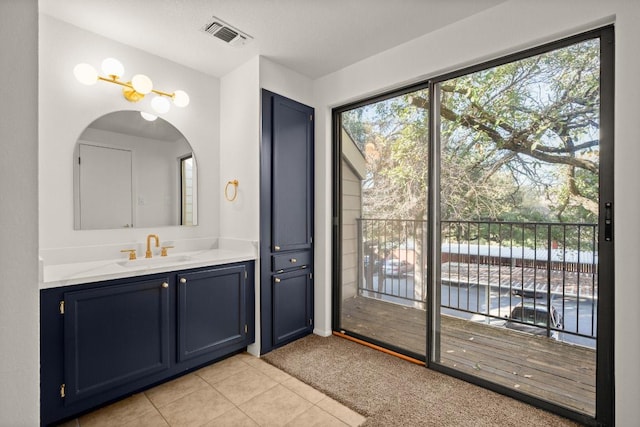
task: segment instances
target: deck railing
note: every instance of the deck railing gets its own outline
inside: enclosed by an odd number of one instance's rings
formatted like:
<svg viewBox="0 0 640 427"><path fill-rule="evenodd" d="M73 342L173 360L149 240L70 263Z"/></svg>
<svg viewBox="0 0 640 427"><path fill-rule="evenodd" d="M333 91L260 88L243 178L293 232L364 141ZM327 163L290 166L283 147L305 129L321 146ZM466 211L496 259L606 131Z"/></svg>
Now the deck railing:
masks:
<svg viewBox="0 0 640 427"><path fill-rule="evenodd" d="M596 337L598 280L597 224L472 221L441 221L441 251L439 255L440 286L435 290L442 312L492 323L506 323L516 329L520 326L551 336L564 334L591 339ZM427 280L427 223L421 220L383 219L358 219L358 289L360 294L406 305L426 310Z"/></svg>

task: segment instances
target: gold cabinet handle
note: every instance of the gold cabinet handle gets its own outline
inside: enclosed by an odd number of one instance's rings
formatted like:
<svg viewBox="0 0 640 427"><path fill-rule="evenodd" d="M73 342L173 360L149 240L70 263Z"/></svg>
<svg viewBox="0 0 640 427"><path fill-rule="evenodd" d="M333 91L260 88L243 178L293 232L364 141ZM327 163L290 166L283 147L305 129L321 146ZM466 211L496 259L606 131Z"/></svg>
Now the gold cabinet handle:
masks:
<svg viewBox="0 0 640 427"><path fill-rule="evenodd" d="M279 251L280 250L280 246L275 245L274 248L275 251Z"/></svg>
<svg viewBox="0 0 640 427"><path fill-rule="evenodd" d="M180 281L181 284L185 284L187 283L187 279L185 278L181 278Z"/></svg>
<svg viewBox="0 0 640 427"><path fill-rule="evenodd" d="M275 279L274 277L274 282L276 283L280 283L281 281L281 279L276 277Z"/></svg>
<svg viewBox="0 0 640 427"><path fill-rule="evenodd" d="M168 288L169 286L170 285L166 282L163 282L162 284L162 288Z"/></svg>
<svg viewBox="0 0 640 427"><path fill-rule="evenodd" d="M170 249L175 247L173 246L162 246L161 249L161 256L167 256L167 249Z"/></svg>
<svg viewBox="0 0 640 427"><path fill-rule="evenodd" d="M290 261L292 263L297 263L297 259L295 258L291 258Z"/></svg>
<svg viewBox="0 0 640 427"><path fill-rule="evenodd" d="M119 252L128 252L129 254L129 260L135 260L137 259L136 254L136 249L124 249Z"/></svg>

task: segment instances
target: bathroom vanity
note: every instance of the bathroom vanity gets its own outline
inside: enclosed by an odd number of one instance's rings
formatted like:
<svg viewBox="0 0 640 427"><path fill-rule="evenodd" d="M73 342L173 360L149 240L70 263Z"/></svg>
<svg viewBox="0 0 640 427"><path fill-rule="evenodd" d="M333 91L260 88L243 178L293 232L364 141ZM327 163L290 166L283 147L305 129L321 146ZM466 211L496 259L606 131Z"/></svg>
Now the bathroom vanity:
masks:
<svg viewBox="0 0 640 427"><path fill-rule="evenodd" d="M43 425L48 425L129 395L245 349L255 338L254 253L211 249L165 259L129 261L95 261L45 267L45 279L41 286L41 420ZM88 282L87 277L98 278Z"/></svg>

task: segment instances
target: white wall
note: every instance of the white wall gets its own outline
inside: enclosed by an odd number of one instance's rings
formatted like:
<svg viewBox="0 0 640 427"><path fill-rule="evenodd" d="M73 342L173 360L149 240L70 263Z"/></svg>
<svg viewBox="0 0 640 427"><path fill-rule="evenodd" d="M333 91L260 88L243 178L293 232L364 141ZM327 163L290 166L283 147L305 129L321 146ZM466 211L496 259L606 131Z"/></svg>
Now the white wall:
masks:
<svg viewBox="0 0 640 427"><path fill-rule="evenodd" d="M38 270L38 198L37 69L38 65L37 36L37 0L2 0L0 4L0 14L2 21L0 28L0 72L4 79L0 109L0 271L2 275L0 286L0 386L0 426L39 426L39 313Z"/></svg>
<svg viewBox="0 0 640 427"><path fill-rule="evenodd" d="M316 129L316 199L317 203L316 222L316 283L327 287L319 293L326 299L317 303L316 323L330 329L331 319L330 290L331 266L331 108L364 97L472 64L481 62L616 21L616 63L615 186L616 258L615 323L616 421L619 426L637 425L640 414L638 399L640 393L640 338L636 328L640 323L640 297L638 251L640 236L640 223L637 219L640 211L640 199L637 195L637 186L640 181L640 150L637 121L639 114L640 87L637 83L640 67L637 44L640 39L640 2L632 0L585 0L543 1L512 0L433 33L359 62L315 81Z"/></svg>
<svg viewBox="0 0 640 427"><path fill-rule="evenodd" d="M158 233L162 241L196 237L217 237L219 233L219 209L221 194L219 175L220 148L219 110L220 96L218 79L70 25L45 15L40 15L39 127L40 173L40 249L132 242L141 243L149 232ZM198 163L199 223L198 227L161 227L109 230L92 230L74 231L73 226L73 153L76 141L87 125L97 118L112 111L139 109L149 110L149 98L134 104L124 99L118 86L102 82L92 86L84 86L75 80L73 69L77 63L86 62L99 69L103 59L112 56L118 58L125 66L124 79L138 73L147 74L153 81L155 87L163 91L184 90L190 95L191 103L185 108L174 107L162 117L179 129L192 146Z"/></svg>
<svg viewBox="0 0 640 427"><path fill-rule="evenodd" d="M314 98L313 95L313 83L311 79L287 68L265 57L260 57L260 87L299 102L313 107Z"/></svg>
<svg viewBox="0 0 640 427"><path fill-rule="evenodd" d="M259 56L254 58L221 78L221 103L223 107L220 112L220 141L221 139L219 178L221 185L225 186L228 181L238 180L237 197L233 203L223 199L220 209L220 229L221 237L259 241L259 125L260 121ZM229 188L230 196L233 188Z"/></svg>

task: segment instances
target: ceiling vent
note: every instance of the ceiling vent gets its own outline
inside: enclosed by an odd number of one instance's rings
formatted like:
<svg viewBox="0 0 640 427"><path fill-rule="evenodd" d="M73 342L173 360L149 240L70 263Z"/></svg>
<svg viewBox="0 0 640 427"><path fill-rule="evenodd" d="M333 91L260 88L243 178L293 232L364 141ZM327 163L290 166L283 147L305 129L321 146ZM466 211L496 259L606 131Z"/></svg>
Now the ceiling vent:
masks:
<svg viewBox="0 0 640 427"><path fill-rule="evenodd" d="M253 38L247 34L235 28L218 18L214 16L201 30L213 36L234 47L240 47L250 42Z"/></svg>

